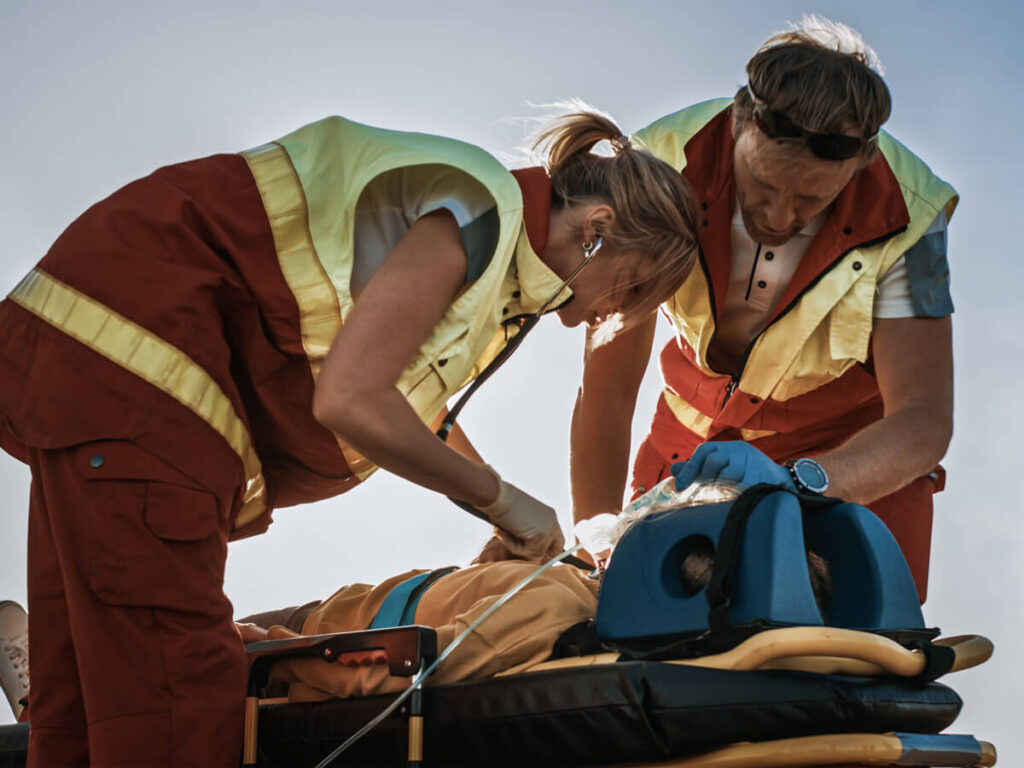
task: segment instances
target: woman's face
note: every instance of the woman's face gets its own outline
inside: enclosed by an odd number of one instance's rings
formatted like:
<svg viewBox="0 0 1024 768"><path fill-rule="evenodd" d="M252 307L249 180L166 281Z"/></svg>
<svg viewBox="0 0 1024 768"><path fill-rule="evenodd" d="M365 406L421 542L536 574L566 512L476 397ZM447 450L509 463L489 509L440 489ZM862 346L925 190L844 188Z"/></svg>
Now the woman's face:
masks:
<svg viewBox="0 0 1024 768"><path fill-rule="evenodd" d="M584 267L572 282L573 300L556 310L563 325L570 327L585 323L589 326L597 326L610 317L622 311L628 296L634 289L635 267L640 261L640 254L617 252L610 244L605 244L589 264Z"/></svg>

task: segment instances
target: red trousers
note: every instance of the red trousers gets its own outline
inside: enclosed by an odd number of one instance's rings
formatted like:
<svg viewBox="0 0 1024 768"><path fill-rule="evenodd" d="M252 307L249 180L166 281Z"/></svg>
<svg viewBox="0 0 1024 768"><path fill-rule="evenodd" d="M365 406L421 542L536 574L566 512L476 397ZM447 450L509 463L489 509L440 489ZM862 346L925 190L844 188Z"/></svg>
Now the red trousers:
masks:
<svg viewBox="0 0 1024 768"><path fill-rule="evenodd" d="M228 510L206 489L129 441L102 440L54 450L28 449L32 478L30 506L28 580L32 664L29 766L236 766L240 763L246 671L243 647L231 621L232 607L222 590L227 544Z"/></svg>
<svg viewBox="0 0 1024 768"><path fill-rule="evenodd" d="M918 478L902 489L868 504L868 508L886 524L899 545L910 568L921 603L926 601L930 559L933 507L932 495L943 487L944 476L934 480L930 477ZM668 460L655 449L649 438L641 444L634 463L632 485L634 497L643 494L640 488L649 489L669 475L671 464L683 458Z"/></svg>

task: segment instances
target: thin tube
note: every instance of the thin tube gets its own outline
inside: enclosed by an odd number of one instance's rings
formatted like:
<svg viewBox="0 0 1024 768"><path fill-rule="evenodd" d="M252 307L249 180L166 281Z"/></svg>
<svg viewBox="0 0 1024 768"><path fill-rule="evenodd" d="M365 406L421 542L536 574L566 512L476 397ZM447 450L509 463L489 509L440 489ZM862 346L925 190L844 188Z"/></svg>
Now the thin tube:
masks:
<svg viewBox="0 0 1024 768"><path fill-rule="evenodd" d="M457 646L488 618L542 573L551 567L582 548L582 544L578 544L564 551L542 565L503 595L450 643L433 663L415 677L408 688L400 695L384 710L365 725L319 763L315 768L327 768L332 762L352 745L394 712L435 670L454 650Z"/></svg>

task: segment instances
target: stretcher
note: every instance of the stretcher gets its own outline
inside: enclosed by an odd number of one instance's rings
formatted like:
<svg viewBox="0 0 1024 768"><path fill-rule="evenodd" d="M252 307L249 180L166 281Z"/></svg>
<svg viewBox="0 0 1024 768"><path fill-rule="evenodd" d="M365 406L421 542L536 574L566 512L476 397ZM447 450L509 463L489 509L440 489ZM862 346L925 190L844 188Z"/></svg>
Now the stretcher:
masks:
<svg viewBox="0 0 1024 768"><path fill-rule="evenodd" d="M970 736L937 734L953 723L963 703L954 691L941 683L915 681L927 664L924 652L907 650L890 639L857 631L799 627L766 631L717 656L668 661L638 661L607 653L548 661L529 672L424 689L421 701L387 719L338 759L337 765L404 765L477 766L482 765L699 767L867 765L916 766L994 766L995 748ZM353 700L332 700L308 705L268 701L258 711L258 740L252 730L249 758L255 766L315 765L389 703L393 695ZM432 629L412 626L390 631L409 634L396 656L390 650L398 644L367 632L299 639L300 649L288 649L289 640L251 645L259 661L275 651L309 653L335 662L387 664L394 674L412 674L430 659ZM991 644L982 637L967 636L938 641L953 652L952 672L982 663L991 654ZM416 647L428 651L421 660L412 658Z"/></svg>
<svg viewBox="0 0 1024 768"><path fill-rule="evenodd" d="M366 766L608 766L642 768L759 768L805 766L992 766L996 760L995 747L965 734L946 733L961 710L961 698L938 678L985 662L993 645L979 635L936 639L937 630L925 628L908 569L885 526L862 507L795 498L776 489L760 489L729 504L651 514L632 527L618 544L605 573L595 621L557 645L557 657L518 674L415 689L407 702L359 739L332 764ZM251 673L243 763L258 766L314 766L394 702L395 694L298 704L263 696L273 662L285 656L314 656L334 665L386 665L391 675L413 678L438 655L434 630L414 625L250 644ZM713 573L707 588L688 595L673 579L695 536L718 542ZM827 610L815 607L804 554L806 544L829 559L835 584ZM27 727L0 728L0 765L23 765Z"/></svg>
<svg viewBox="0 0 1024 768"><path fill-rule="evenodd" d="M524 673L426 688L339 757L337 765L478 765L699 767L869 765L908 766L994 766L995 748L970 736L944 733L960 712L961 698L936 678L981 664L993 653L990 641L974 635L935 639L938 631L925 626L909 571L890 533L872 513L855 505L797 497L763 487L731 503L651 514L633 526L619 542L604 577L595 622L560 647L578 647ZM255 765L315 765L386 706L393 696L308 704L268 703L251 720L248 761ZM254 683L262 684L263 668L274 653L306 653L334 663L387 664L392 674L412 675L429 663L435 649L429 628L415 626L372 632L252 645ZM714 569L707 588L691 595L678 588L679 566L696 537L718 542ZM806 546L827 557L834 583L827 610L819 608L809 583ZM596 637L602 652L585 654L588 639Z"/></svg>

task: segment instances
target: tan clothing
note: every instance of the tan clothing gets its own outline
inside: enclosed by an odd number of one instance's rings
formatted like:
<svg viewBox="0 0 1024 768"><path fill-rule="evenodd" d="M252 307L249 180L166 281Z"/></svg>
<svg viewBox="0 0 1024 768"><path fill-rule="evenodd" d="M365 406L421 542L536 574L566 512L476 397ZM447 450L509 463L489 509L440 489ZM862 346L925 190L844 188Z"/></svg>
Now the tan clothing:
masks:
<svg viewBox="0 0 1024 768"><path fill-rule="evenodd" d="M439 666L427 684L439 684L490 677L501 672L519 672L547 659L558 636L570 626L593 617L596 608L598 583L575 567L559 565L543 573L486 620ZM476 565L443 576L425 591L416 609L415 623L436 628L439 652L505 593L534 571L537 566L520 560ZM338 663L326 664L317 659L282 662L275 667L275 677L293 681L289 697L294 701L308 701L336 697L361 696L400 690L407 686L410 678L390 678L384 666L350 668ZM367 629L389 591L405 580L424 572L416 569L391 578L375 586L359 584L343 587L317 608L305 621L302 634L310 635ZM271 637L284 637L291 633L280 627L271 630Z"/></svg>

